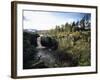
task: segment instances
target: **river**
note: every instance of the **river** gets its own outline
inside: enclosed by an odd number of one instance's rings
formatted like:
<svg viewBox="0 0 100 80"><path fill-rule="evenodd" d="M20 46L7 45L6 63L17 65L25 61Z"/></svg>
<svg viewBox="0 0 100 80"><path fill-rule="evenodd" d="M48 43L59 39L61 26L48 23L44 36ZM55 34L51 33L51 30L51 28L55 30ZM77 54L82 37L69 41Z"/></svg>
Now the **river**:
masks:
<svg viewBox="0 0 100 80"><path fill-rule="evenodd" d="M54 53L56 52L50 49L45 48L47 47L42 46L40 42L41 42L41 36L37 38L37 42L38 46L37 47L37 52L38 50L36 57L38 61L35 63L31 65L35 68L49 68L58 67L62 67L63 66L64 67L71 66L73 63L74 62L73 57L68 54L63 54L62 52Z"/></svg>

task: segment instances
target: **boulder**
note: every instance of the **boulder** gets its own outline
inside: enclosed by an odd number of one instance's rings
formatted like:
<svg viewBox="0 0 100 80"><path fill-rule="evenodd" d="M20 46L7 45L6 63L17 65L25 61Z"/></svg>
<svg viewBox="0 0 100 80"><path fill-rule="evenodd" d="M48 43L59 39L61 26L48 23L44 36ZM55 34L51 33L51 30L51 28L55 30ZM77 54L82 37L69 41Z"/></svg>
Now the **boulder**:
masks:
<svg viewBox="0 0 100 80"><path fill-rule="evenodd" d="M56 50L58 47L58 43L56 39L52 38L47 36L48 37L41 37L41 42L42 46L44 46L49 49Z"/></svg>

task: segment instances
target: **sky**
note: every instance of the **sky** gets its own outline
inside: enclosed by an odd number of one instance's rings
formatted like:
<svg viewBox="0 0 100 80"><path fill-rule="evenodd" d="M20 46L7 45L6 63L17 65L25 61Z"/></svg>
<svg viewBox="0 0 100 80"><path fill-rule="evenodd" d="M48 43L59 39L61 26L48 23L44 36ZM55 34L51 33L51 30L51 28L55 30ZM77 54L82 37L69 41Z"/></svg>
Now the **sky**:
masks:
<svg viewBox="0 0 100 80"><path fill-rule="evenodd" d="M54 29L56 25L61 25L67 23L65 22L72 23L74 20L76 22L83 18L86 14L87 13L82 13L68 12L55 12L47 11L49 12L45 11L23 11L23 25L24 29L32 29L41 30L45 30Z"/></svg>

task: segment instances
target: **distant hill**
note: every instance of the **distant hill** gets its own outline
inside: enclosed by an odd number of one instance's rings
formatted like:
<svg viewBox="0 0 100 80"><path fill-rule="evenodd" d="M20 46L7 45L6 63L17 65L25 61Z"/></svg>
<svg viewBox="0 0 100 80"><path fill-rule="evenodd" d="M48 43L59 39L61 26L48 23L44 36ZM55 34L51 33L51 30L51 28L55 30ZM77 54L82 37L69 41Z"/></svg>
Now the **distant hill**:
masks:
<svg viewBox="0 0 100 80"><path fill-rule="evenodd" d="M50 31L48 30L37 30L37 32L41 33Z"/></svg>
<svg viewBox="0 0 100 80"><path fill-rule="evenodd" d="M22 31L27 32L37 32L37 30L35 29L25 29Z"/></svg>

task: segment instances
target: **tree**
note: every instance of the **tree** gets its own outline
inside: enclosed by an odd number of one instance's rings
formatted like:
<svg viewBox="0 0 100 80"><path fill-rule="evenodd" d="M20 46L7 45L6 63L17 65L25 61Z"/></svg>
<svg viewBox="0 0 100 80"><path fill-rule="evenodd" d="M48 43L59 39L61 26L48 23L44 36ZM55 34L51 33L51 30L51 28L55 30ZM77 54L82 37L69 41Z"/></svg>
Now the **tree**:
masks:
<svg viewBox="0 0 100 80"><path fill-rule="evenodd" d="M82 30L86 29L85 28L85 15L80 21L80 25Z"/></svg>
<svg viewBox="0 0 100 80"><path fill-rule="evenodd" d="M72 31L72 27L71 24L66 23L65 26L65 31L67 32L71 32Z"/></svg>
<svg viewBox="0 0 100 80"><path fill-rule="evenodd" d="M85 15L80 21L80 25L82 30L89 29L90 29L91 24L90 19L90 14L85 14Z"/></svg>
<svg viewBox="0 0 100 80"><path fill-rule="evenodd" d="M90 29L91 24L90 19L90 14L86 14L85 16L85 20L84 25L85 23L85 29Z"/></svg>
<svg viewBox="0 0 100 80"><path fill-rule="evenodd" d="M75 27L75 22L73 22L72 25L72 27Z"/></svg>
<svg viewBox="0 0 100 80"><path fill-rule="evenodd" d="M60 26L56 25L56 26L55 30L59 32L60 30Z"/></svg>
<svg viewBox="0 0 100 80"><path fill-rule="evenodd" d="M61 27L61 32L64 32L65 30L65 25L62 24Z"/></svg>

